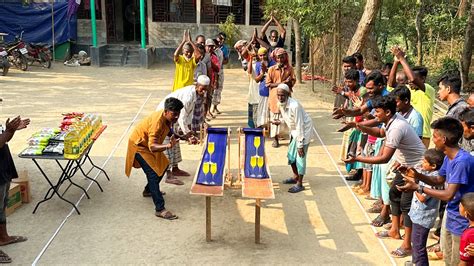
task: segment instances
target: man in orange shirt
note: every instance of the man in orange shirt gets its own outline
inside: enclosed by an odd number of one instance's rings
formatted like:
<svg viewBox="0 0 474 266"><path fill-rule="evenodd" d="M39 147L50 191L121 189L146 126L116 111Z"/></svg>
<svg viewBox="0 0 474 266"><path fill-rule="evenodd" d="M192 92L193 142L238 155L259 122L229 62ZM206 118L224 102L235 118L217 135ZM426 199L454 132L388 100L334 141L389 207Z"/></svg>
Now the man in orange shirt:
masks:
<svg viewBox="0 0 474 266"><path fill-rule="evenodd" d="M136 126L129 139L126 159L125 172L127 176L130 176L132 166L135 168L142 168L147 177L148 183L147 185L155 205L155 216L170 220L178 219L178 217L165 209L165 202L159 186L165 172L169 165L169 161L163 153L164 150L171 149L178 142L172 134L172 125L177 122L180 112L183 107L183 103L179 100L175 98L168 98L165 102L163 111L156 111L146 117ZM164 138L169 135L171 136L169 144L163 144Z"/></svg>
<svg viewBox="0 0 474 266"><path fill-rule="evenodd" d="M270 121L279 121L281 117L280 111L278 105L277 91L276 87L282 83L286 84L290 89L291 93L294 85L296 81L296 77L294 71L292 67L288 61L288 56L286 51L282 48L276 48L273 52L273 57L276 60L277 64L269 68L267 76L265 81L267 86L270 90L268 102L269 107L270 111ZM270 137L274 138L274 142L272 143L272 147L279 148L279 139L280 127L285 124L271 123L270 132Z"/></svg>

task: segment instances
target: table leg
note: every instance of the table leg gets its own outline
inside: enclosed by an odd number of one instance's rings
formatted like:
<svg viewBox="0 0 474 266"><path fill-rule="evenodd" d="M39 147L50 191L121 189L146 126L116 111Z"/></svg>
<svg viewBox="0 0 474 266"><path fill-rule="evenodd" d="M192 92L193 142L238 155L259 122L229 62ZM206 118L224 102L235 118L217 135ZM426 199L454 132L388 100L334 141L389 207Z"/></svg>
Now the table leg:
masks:
<svg viewBox="0 0 474 266"><path fill-rule="evenodd" d="M260 199L256 199L255 212L255 243L258 244L260 243L260 215L261 205L261 201Z"/></svg>
<svg viewBox="0 0 474 266"><path fill-rule="evenodd" d="M211 241L211 198L210 196L206 196L206 241L209 242Z"/></svg>
<svg viewBox="0 0 474 266"><path fill-rule="evenodd" d="M54 185L43 170L35 159L32 159L40 171L47 181L50 186L50 190L49 189L44 199L39 202L38 202L33 211L33 215L35 213L40 204L52 198L52 197L55 193L59 198L68 203L71 204L78 214L79 215L81 214L80 213L76 206L73 203L61 196L58 190L59 186L64 182L65 178L67 178L67 173L71 168L73 164L73 161L69 161L66 166L65 168L60 167L63 170L61 175L56 185ZM52 192L51 196L48 196L49 192L52 189L53 192Z"/></svg>
<svg viewBox="0 0 474 266"><path fill-rule="evenodd" d="M99 183L95 180L92 178L91 178L85 173L80 164L78 161L76 161L77 165L77 166L84 176L88 179L97 184L99 188L101 191L102 193L103 191L103 190Z"/></svg>
<svg viewBox="0 0 474 266"><path fill-rule="evenodd" d="M88 154L85 155L85 156L89 161L93 167L94 168L96 168L105 175L108 181L110 181L110 179L108 175L105 170L101 168L94 164L92 160ZM91 169L92 171L92 168Z"/></svg>

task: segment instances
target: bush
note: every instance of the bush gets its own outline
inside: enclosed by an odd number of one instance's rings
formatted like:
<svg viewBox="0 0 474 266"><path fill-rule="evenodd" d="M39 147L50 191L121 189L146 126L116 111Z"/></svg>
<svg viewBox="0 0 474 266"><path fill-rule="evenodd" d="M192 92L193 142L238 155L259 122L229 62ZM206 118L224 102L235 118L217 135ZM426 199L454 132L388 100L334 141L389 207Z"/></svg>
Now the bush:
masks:
<svg viewBox="0 0 474 266"><path fill-rule="evenodd" d="M440 72L440 73L457 72L459 67L459 62L455 59L447 57L445 58L443 58L441 67Z"/></svg>
<svg viewBox="0 0 474 266"><path fill-rule="evenodd" d="M239 27L233 22L235 22L235 18L234 14L230 13L227 17L225 22L219 24L219 30L227 35L226 42L225 42L229 47L233 47L234 43L236 42L240 39L241 33Z"/></svg>

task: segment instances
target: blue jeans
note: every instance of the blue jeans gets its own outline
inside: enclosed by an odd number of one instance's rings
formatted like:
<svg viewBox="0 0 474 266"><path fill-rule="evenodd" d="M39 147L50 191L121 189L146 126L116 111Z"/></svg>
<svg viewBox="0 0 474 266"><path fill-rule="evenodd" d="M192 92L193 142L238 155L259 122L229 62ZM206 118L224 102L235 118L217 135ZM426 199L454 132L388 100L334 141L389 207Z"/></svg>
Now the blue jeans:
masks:
<svg viewBox="0 0 474 266"><path fill-rule="evenodd" d="M160 191L160 187L159 184L161 181L163 177L163 175L159 176L158 175L147 163L139 153L135 153L135 158L138 162L146 175L148 183L147 186L150 192L155 206L155 211L160 212L165 209L165 202L163 197Z"/></svg>
<svg viewBox="0 0 474 266"><path fill-rule="evenodd" d="M416 264L416 266L428 266L429 264L426 246L427 241L430 229L428 229L418 224L414 223L412 225L412 249L413 247L412 256L412 263Z"/></svg>

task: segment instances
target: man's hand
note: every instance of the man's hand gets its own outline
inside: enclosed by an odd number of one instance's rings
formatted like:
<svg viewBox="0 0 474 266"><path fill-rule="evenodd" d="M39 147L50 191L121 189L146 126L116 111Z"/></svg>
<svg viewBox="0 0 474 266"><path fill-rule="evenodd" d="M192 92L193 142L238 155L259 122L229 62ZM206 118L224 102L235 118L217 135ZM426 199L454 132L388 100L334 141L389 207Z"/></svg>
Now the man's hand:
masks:
<svg viewBox="0 0 474 266"><path fill-rule="evenodd" d="M199 140L193 135L191 135L188 139L189 144L194 145L199 144Z"/></svg>
<svg viewBox="0 0 474 266"><path fill-rule="evenodd" d="M305 155L304 149L302 148L298 148L297 150L299 157L304 157Z"/></svg>
<svg viewBox="0 0 474 266"><path fill-rule="evenodd" d="M357 161L356 158L357 157L351 156L350 155L345 159L342 160L347 164L353 163Z"/></svg>
<svg viewBox="0 0 474 266"><path fill-rule="evenodd" d="M188 31L184 30L183 35L182 43L185 43L187 38L187 32Z"/></svg>
<svg viewBox="0 0 474 266"><path fill-rule="evenodd" d="M21 120L19 125L17 129L18 130L20 130L25 128L30 124L30 120L28 117L27 119L23 119Z"/></svg>
<svg viewBox="0 0 474 266"><path fill-rule="evenodd" d="M333 119L338 119L344 116L344 108L340 107L339 108L335 107L333 110L332 117L333 115Z"/></svg>
<svg viewBox="0 0 474 266"><path fill-rule="evenodd" d="M189 29L187 31L186 41L190 43L192 42L192 41Z"/></svg>
<svg viewBox="0 0 474 266"><path fill-rule="evenodd" d="M5 131L7 131L11 133L15 132L17 130L21 123L21 119L19 115L11 120L8 118L6 122L6 127Z"/></svg>
<svg viewBox="0 0 474 266"><path fill-rule="evenodd" d="M332 92L336 94L340 94L343 90L343 87L337 86L333 86L331 90Z"/></svg>
<svg viewBox="0 0 474 266"><path fill-rule="evenodd" d="M280 125L281 123L281 121L279 120L274 120L270 122L275 125Z"/></svg>
<svg viewBox="0 0 474 266"><path fill-rule="evenodd" d="M406 183L402 186L400 186L396 185L396 188L400 191L404 192L415 191L419 188L419 185L415 183L414 179L408 178L404 178L405 182Z"/></svg>
<svg viewBox="0 0 474 266"><path fill-rule="evenodd" d="M470 255L468 256L470 256L474 257L474 243L471 243L467 246L466 246L464 250Z"/></svg>
<svg viewBox="0 0 474 266"><path fill-rule="evenodd" d="M344 125L336 131L338 132L344 132L352 128L355 128L356 126L356 122L352 121L344 121L340 123Z"/></svg>
<svg viewBox="0 0 474 266"><path fill-rule="evenodd" d="M176 139L174 135L172 137L171 135L170 142L170 148L172 148L180 141Z"/></svg>
<svg viewBox="0 0 474 266"><path fill-rule="evenodd" d="M397 168L399 169L398 170L403 173L402 174L405 178L416 179L418 174L417 170L415 168L411 167L405 167L401 166Z"/></svg>

